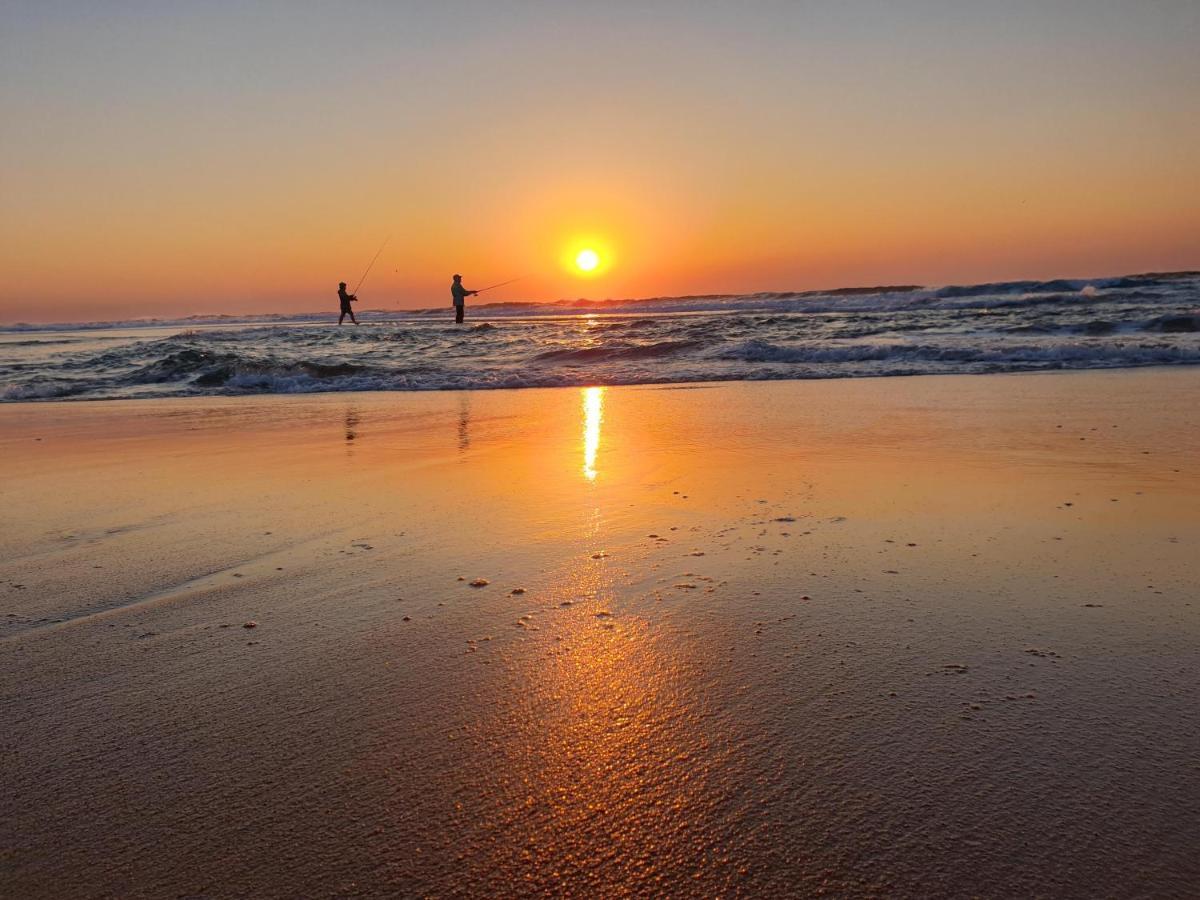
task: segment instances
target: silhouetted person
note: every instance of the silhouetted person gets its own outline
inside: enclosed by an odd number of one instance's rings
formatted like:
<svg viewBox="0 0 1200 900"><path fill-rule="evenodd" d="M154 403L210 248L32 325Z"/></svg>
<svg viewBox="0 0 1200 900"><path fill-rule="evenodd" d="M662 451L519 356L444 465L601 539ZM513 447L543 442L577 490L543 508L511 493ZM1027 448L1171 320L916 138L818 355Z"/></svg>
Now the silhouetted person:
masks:
<svg viewBox="0 0 1200 900"><path fill-rule="evenodd" d="M451 287L451 291L455 310L455 323L462 323L464 318L465 306L465 296L474 295L478 293L477 291L471 291L467 289L462 285L461 280L462 276L456 273L453 277L453 283Z"/></svg>
<svg viewBox="0 0 1200 900"><path fill-rule="evenodd" d="M346 293L346 282L339 283L338 294L340 305L340 313L338 323L340 326L347 314L355 325L359 324L356 319L350 305L353 302L357 302L357 296Z"/></svg>

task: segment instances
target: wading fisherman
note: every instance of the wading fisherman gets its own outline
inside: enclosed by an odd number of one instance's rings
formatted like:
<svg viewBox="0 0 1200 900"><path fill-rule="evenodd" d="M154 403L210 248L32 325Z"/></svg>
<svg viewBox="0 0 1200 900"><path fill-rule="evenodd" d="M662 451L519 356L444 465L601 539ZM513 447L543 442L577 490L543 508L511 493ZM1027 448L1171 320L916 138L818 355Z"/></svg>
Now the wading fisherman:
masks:
<svg viewBox="0 0 1200 900"><path fill-rule="evenodd" d="M347 314L355 325L359 324L356 319L350 304L357 301L357 297L352 294L346 294L346 282L339 282L338 294L340 305L340 313L337 325L341 325Z"/></svg>
<svg viewBox="0 0 1200 900"><path fill-rule="evenodd" d="M478 294L480 292L467 290L461 283L462 276L459 274L454 274L451 289L453 303L455 310L455 323L462 323L464 318L465 306L465 297Z"/></svg>

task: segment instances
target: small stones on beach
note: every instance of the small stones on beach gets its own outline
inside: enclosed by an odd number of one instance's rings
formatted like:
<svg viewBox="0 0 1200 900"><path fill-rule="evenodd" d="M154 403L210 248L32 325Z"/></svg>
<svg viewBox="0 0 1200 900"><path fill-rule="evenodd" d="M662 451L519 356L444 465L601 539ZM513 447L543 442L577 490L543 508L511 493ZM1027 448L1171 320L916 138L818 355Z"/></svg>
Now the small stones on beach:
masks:
<svg viewBox="0 0 1200 900"><path fill-rule="evenodd" d="M606 558L610 555L604 551L599 551L592 554L590 558L597 560Z"/></svg>
<svg viewBox="0 0 1200 900"><path fill-rule="evenodd" d="M611 618L613 614L608 611L600 611L595 614L595 618Z"/></svg>
<svg viewBox="0 0 1200 900"><path fill-rule="evenodd" d="M955 674L961 674L966 673L970 668L964 664L959 664L944 664L942 668Z"/></svg>
<svg viewBox="0 0 1200 900"><path fill-rule="evenodd" d="M1057 658L1062 658L1054 651L1045 650L1031 647L1023 651L1027 654L1040 657Z"/></svg>
<svg viewBox="0 0 1200 900"><path fill-rule="evenodd" d="M407 622L411 621L411 616L402 616L402 621Z"/></svg>
<svg viewBox="0 0 1200 900"><path fill-rule="evenodd" d="M526 593L526 589L522 587L516 587L510 591L510 595L520 595Z"/></svg>
<svg viewBox="0 0 1200 900"><path fill-rule="evenodd" d="M477 578L468 583L470 587L476 588L480 588L486 586L490 583L487 579L481 578Z"/></svg>
<svg viewBox="0 0 1200 900"><path fill-rule="evenodd" d="M244 623L243 628L248 629L253 629L259 626L255 620L251 620Z"/></svg>

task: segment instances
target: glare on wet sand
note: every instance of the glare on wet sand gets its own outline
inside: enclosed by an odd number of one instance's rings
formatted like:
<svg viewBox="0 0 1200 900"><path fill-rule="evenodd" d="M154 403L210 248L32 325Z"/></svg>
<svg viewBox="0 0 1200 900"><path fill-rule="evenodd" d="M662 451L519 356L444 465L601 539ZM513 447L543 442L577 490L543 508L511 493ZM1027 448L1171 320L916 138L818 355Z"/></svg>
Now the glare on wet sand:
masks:
<svg viewBox="0 0 1200 900"><path fill-rule="evenodd" d="M1200 372L1173 371L411 395L355 395L0 407L7 518L0 532L0 664L6 695L5 889L15 896L233 894L582 895L1129 895L1185 896L1200 874L1192 839L1200 826L1196 527L1200 502L1200 425L1187 414Z"/></svg>

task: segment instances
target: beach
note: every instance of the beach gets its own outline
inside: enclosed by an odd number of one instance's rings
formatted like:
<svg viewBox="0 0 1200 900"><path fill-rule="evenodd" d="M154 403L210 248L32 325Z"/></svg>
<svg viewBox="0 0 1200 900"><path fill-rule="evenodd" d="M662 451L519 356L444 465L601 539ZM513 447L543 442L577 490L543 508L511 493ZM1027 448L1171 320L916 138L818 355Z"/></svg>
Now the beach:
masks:
<svg viewBox="0 0 1200 900"><path fill-rule="evenodd" d="M0 664L3 704L0 894L13 897L366 896L1194 896L1200 869L1200 368L499 390L184 397L1 405Z"/></svg>

